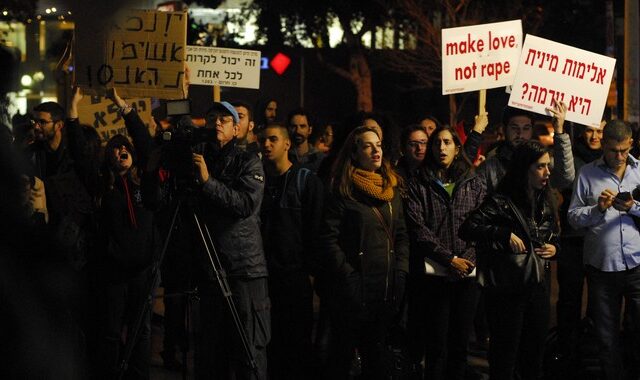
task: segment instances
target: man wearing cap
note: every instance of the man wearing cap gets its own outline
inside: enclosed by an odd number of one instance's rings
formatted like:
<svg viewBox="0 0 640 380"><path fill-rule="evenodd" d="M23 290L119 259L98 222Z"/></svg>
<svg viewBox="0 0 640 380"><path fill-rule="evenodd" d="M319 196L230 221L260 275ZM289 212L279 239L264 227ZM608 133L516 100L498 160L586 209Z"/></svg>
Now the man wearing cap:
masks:
<svg viewBox="0 0 640 380"><path fill-rule="evenodd" d="M213 273L209 259L204 251L196 258L199 268L196 278L200 295L200 326L195 359L196 375L198 379L232 379L266 379L267 369L266 346L270 339L270 302L267 292L267 269L259 226L259 214L263 195L264 175L262 165L257 155L237 148L236 143L239 119L236 109L226 101L213 104L206 114L206 128L216 128L216 142L206 142L203 155L193 153L197 180L201 184L200 209L209 230L227 278L237 310L257 366L256 373L252 370L225 300Z"/></svg>

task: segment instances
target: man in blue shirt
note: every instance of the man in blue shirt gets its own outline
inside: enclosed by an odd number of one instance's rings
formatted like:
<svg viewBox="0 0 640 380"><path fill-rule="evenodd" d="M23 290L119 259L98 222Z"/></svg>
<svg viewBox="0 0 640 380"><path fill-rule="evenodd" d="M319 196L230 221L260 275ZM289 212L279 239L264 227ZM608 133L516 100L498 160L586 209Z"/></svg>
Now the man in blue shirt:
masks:
<svg viewBox="0 0 640 380"><path fill-rule="evenodd" d="M623 368L620 351L620 336L619 331L622 302L623 296L626 301L625 306L631 313L633 323L637 324L640 316L640 233L633 219L640 216L640 202L634 200L634 196L640 200L640 162L628 154L633 143L631 128L621 121L614 120L607 123L604 128L602 141L603 157L586 165L581 169L574 189L568 214L568 220L574 227L586 229L584 259L587 276L590 308L598 337L601 343L601 359L605 372L606 379L623 379ZM637 326L633 330L638 331Z"/></svg>

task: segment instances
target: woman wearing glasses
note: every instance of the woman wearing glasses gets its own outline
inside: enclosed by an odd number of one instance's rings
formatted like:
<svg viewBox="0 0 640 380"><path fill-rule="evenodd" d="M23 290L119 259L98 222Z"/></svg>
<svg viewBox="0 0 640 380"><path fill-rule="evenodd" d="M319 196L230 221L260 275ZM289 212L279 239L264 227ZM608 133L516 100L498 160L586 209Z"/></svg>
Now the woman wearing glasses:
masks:
<svg viewBox="0 0 640 380"><path fill-rule="evenodd" d="M427 147L428 137L427 129L423 126L418 124L411 124L403 129L401 136L402 157L398 161L396 168L398 174L402 176L405 181L416 175L417 170L425 159Z"/></svg>
<svg viewBox="0 0 640 380"><path fill-rule="evenodd" d="M460 236L466 240L476 242L481 250L478 261L479 282L485 289L487 312L491 336L489 358L491 379L539 379L542 374L543 352L549 317L549 294L546 280L549 275L548 260L555 256L557 250L558 221L556 199L549 184L550 166L550 155L547 149L537 141L527 141L516 147L510 167L498 187L496 194L486 199L479 209L471 213L461 228Z"/></svg>

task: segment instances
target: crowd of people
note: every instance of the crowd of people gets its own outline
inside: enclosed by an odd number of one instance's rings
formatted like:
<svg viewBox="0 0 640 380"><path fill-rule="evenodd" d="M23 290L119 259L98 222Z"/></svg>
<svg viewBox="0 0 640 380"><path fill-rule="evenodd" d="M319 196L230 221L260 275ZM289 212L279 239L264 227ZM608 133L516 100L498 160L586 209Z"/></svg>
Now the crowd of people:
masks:
<svg viewBox="0 0 640 380"><path fill-rule="evenodd" d="M472 128L449 126L428 115L398 131L384 115L366 112L320 126L307 109L295 109L284 118L274 98L252 108L247 102L213 102L205 114L204 127L196 127L188 116L171 117L166 124L143 119L113 88L108 95L126 123L127 135L114 135L103 145L94 128L78 122L78 107L83 94L76 88L66 110L54 101L37 105L28 117L2 130L0 216L1 243L0 286L3 346L0 357L9 378L149 379L152 295L159 284L164 287L165 327L162 358L167 369L185 370L187 356L178 354L194 349L194 372L197 379L386 379L390 378L465 379L475 376L467 364L469 340L487 344L491 379L541 379L545 374L544 360L550 316L551 261L556 259L559 290L557 359L562 365L562 378L580 377L583 282L588 284L588 319L592 322L603 379L621 379L639 374L624 358L637 353L640 314L640 172L634 128L621 120L605 120L600 127L565 124L567 105L557 101L545 117L507 106L495 121L486 114L476 116ZM633 343L623 349L620 327L624 302L626 333ZM485 139L487 126L503 131L490 147ZM150 134L147 123L156 123L156 136ZM547 132L546 136L534 132L538 124Z"/></svg>

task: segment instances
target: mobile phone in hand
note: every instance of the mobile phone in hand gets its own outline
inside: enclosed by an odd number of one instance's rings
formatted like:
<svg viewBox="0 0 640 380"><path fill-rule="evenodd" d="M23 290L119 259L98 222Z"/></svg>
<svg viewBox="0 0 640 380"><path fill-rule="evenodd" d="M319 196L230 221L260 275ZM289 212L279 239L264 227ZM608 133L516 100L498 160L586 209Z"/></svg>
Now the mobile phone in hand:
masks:
<svg viewBox="0 0 640 380"><path fill-rule="evenodd" d="M616 196L617 199L624 201L628 201L632 199L631 193L627 191L625 192L619 192Z"/></svg>

